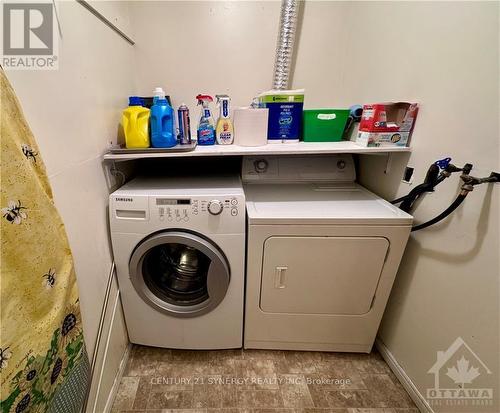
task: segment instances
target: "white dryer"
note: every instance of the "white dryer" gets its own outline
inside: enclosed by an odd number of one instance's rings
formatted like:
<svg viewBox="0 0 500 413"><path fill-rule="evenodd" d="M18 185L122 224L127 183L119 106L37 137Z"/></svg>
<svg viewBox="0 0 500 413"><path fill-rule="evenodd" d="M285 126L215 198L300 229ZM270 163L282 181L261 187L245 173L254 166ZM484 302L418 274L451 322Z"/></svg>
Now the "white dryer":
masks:
<svg viewBox="0 0 500 413"><path fill-rule="evenodd" d="M247 276L244 348L333 351L370 352L410 233L412 217L355 183L355 168L351 155L327 157L287 158L282 157L244 158L242 170L248 219Z"/></svg>
<svg viewBox="0 0 500 413"><path fill-rule="evenodd" d="M239 176L221 177L138 178L131 181L110 195L110 226L113 249L123 307L130 341L134 343L161 347L191 349L216 349L241 347L243 332L245 223L245 200Z"/></svg>

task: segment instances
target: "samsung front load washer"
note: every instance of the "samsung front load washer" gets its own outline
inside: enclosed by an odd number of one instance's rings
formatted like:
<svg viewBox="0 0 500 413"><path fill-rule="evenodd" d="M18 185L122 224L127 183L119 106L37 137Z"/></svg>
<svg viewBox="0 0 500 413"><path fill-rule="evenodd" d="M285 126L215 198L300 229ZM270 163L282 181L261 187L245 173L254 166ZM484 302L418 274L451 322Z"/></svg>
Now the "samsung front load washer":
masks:
<svg viewBox="0 0 500 413"><path fill-rule="evenodd" d="M134 343L160 347L184 349L211 349L238 348L242 346L243 325L245 234L245 202L240 179L236 176L201 177L136 178L110 195L110 226L112 243L121 297L130 341Z"/></svg>
<svg viewBox="0 0 500 413"><path fill-rule="evenodd" d="M355 171L352 157L348 155L325 157L252 157L244 158L242 171L248 218L247 275L244 347L269 349L367 352L371 350L411 228L412 217L355 183Z"/></svg>

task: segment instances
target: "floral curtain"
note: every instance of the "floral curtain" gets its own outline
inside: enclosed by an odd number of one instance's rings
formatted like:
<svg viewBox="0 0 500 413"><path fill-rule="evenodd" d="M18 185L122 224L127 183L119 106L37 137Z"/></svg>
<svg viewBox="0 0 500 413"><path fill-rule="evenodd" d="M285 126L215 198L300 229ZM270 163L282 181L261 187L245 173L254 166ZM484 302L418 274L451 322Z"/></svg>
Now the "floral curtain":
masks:
<svg viewBox="0 0 500 413"><path fill-rule="evenodd" d="M84 345L77 287L72 257L64 227L53 201L51 189L43 162L34 138L25 120L19 103L4 73L0 69L1 85L1 186L1 281L0 371L1 381L0 412L36 412L59 411L66 413L77 412L83 403L88 382L88 360Z"/></svg>

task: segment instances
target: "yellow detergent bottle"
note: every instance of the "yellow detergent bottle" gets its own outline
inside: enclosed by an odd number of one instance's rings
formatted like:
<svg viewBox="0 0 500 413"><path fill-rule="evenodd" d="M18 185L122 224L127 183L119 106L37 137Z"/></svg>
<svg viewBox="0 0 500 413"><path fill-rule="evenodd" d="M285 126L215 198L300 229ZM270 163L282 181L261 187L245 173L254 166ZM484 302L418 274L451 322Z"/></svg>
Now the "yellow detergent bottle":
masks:
<svg viewBox="0 0 500 413"><path fill-rule="evenodd" d="M225 95L216 95L217 101L220 107L220 113L219 118L216 125L216 140L218 144L223 145L232 144L234 140L234 131L232 122L230 116L230 111L229 104L230 100L229 96Z"/></svg>
<svg viewBox="0 0 500 413"><path fill-rule="evenodd" d="M122 122L125 138L125 144L127 148L146 148L150 147L150 140L148 130L150 110L142 106L142 98L135 96L131 96L129 99L129 107L123 111Z"/></svg>

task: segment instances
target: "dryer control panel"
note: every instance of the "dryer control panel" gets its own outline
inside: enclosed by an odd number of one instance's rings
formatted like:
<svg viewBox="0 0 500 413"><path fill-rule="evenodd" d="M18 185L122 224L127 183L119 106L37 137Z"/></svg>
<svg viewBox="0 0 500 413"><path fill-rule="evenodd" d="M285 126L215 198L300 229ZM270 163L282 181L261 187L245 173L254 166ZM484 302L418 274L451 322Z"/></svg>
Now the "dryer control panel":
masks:
<svg viewBox="0 0 500 413"><path fill-rule="evenodd" d="M282 183L293 182L291 183L306 182L336 182L343 183L354 182L356 177L354 162L352 156L348 154L340 155L297 157L249 156L243 158L242 169L242 182Z"/></svg>

